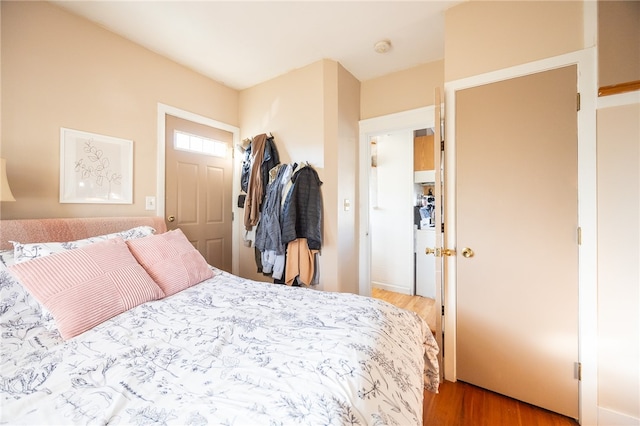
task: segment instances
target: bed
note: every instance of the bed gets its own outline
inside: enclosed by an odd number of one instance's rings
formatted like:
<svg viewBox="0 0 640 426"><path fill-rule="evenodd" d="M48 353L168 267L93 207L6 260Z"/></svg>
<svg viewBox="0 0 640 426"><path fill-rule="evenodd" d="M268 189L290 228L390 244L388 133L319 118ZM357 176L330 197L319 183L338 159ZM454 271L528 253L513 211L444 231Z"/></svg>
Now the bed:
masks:
<svg viewBox="0 0 640 426"><path fill-rule="evenodd" d="M415 314L374 298L246 280L208 265L203 269L197 254L182 250L180 232L167 231L161 218L6 220L0 222L0 314L2 333L0 361L0 424L259 425L422 425L424 390L438 392L437 345L425 321ZM117 285L121 302L109 304L112 296L99 293L109 286L101 284L83 295L84 287L75 287L70 295L59 289L94 267L92 262L107 264L118 278L141 283L135 297ZM91 323L86 317L69 321L65 314L75 312L88 317L108 315ZM123 311L113 315L111 304ZM101 275L90 283L102 283Z"/></svg>

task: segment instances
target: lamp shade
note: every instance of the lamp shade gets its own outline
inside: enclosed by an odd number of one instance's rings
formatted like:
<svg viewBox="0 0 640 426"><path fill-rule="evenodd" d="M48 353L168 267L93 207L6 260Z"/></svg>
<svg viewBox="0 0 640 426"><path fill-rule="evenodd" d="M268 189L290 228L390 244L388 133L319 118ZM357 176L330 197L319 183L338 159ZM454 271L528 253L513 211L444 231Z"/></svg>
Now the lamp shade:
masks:
<svg viewBox="0 0 640 426"><path fill-rule="evenodd" d="M8 181L6 173L6 161L4 158L0 158L0 201L16 201L11 191Z"/></svg>

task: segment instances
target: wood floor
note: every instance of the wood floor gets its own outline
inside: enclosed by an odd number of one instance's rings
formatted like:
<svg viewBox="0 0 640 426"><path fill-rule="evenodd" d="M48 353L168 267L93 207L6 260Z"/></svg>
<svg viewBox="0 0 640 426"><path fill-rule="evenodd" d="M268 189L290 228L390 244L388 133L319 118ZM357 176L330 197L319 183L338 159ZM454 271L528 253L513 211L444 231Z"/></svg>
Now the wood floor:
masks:
<svg viewBox="0 0 640 426"><path fill-rule="evenodd" d="M389 291L377 288L372 288L372 297L384 300L396 306L415 312L424 319L425 319L431 330L435 333L436 315L435 317L436 310L434 307L435 300L419 296L413 296Z"/></svg>
<svg viewBox="0 0 640 426"><path fill-rule="evenodd" d="M423 407L423 424L438 426L579 426L575 420L477 387L460 381L454 382L446 381L440 384L439 393L435 394L425 391Z"/></svg>
<svg viewBox="0 0 640 426"><path fill-rule="evenodd" d="M428 426L578 426L575 420L477 387L463 382L452 382L446 381L441 383L438 395L425 390L423 408L423 425ZM410 296L373 288L372 296L386 301L400 307L414 311L425 319L431 328L435 330L435 316L434 301L420 296Z"/></svg>

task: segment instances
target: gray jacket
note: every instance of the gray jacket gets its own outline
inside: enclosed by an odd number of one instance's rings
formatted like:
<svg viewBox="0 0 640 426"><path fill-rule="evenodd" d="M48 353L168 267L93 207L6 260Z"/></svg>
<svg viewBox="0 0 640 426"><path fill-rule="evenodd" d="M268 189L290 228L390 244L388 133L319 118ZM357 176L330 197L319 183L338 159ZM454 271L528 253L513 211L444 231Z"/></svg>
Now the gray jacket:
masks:
<svg viewBox="0 0 640 426"><path fill-rule="evenodd" d="M292 185L287 195L283 206L281 219L282 243L286 244L298 238L306 238L309 249L314 250L320 250L322 243L322 214L323 206L320 188L322 184L316 171L310 166L306 166L295 172L291 179Z"/></svg>
<svg viewBox="0 0 640 426"><path fill-rule="evenodd" d="M282 234L280 225L281 211L282 189L286 183L283 178L289 165L282 165L279 169L275 179L268 184L260 220L256 232L255 247L262 252L269 250L275 251L279 255L285 254L285 244L283 244L281 236Z"/></svg>

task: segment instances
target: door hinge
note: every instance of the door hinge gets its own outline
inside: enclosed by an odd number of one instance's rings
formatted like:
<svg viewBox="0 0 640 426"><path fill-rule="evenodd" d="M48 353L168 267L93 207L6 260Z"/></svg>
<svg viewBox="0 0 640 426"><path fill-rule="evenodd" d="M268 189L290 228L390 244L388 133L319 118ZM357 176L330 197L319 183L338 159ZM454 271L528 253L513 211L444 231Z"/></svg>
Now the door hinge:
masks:
<svg viewBox="0 0 640 426"><path fill-rule="evenodd" d="M580 111L581 107L581 96L579 92L577 94L577 111Z"/></svg>
<svg viewBox="0 0 640 426"><path fill-rule="evenodd" d="M231 215L231 220L233 223L234 219L234 213L232 210Z"/></svg>
<svg viewBox="0 0 640 426"><path fill-rule="evenodd" d="M578 245L581 245L582 243L582 232L581 227L578 227L577 230L577 241Z"/></svg>
<svg viewBox="0 0 640 426"><path fill-rule="evenodd" d="M441 152L444 152L445 148L444 141L443 139L440 143L440 146Z"/></svg>
<svg viewBox="0 0 640 426"><path fill-rule="evenodd" d="M576 362L575 365L575 371L577 380L581 381L582 379L582 367L581 362Z"/></svg>
<svg viewBox="0 0 640 426"><path fill-rule="evenodd" d="M441 316L444 316L445 314L445 308L443 304L441 307Z"/></svg>
<svg viewBox="0 0 640 426"><path fill-rule="evenodd" d="M445 222L441 223L441 233L444 233L445 231L445 227L444 223Z"/></svg>

